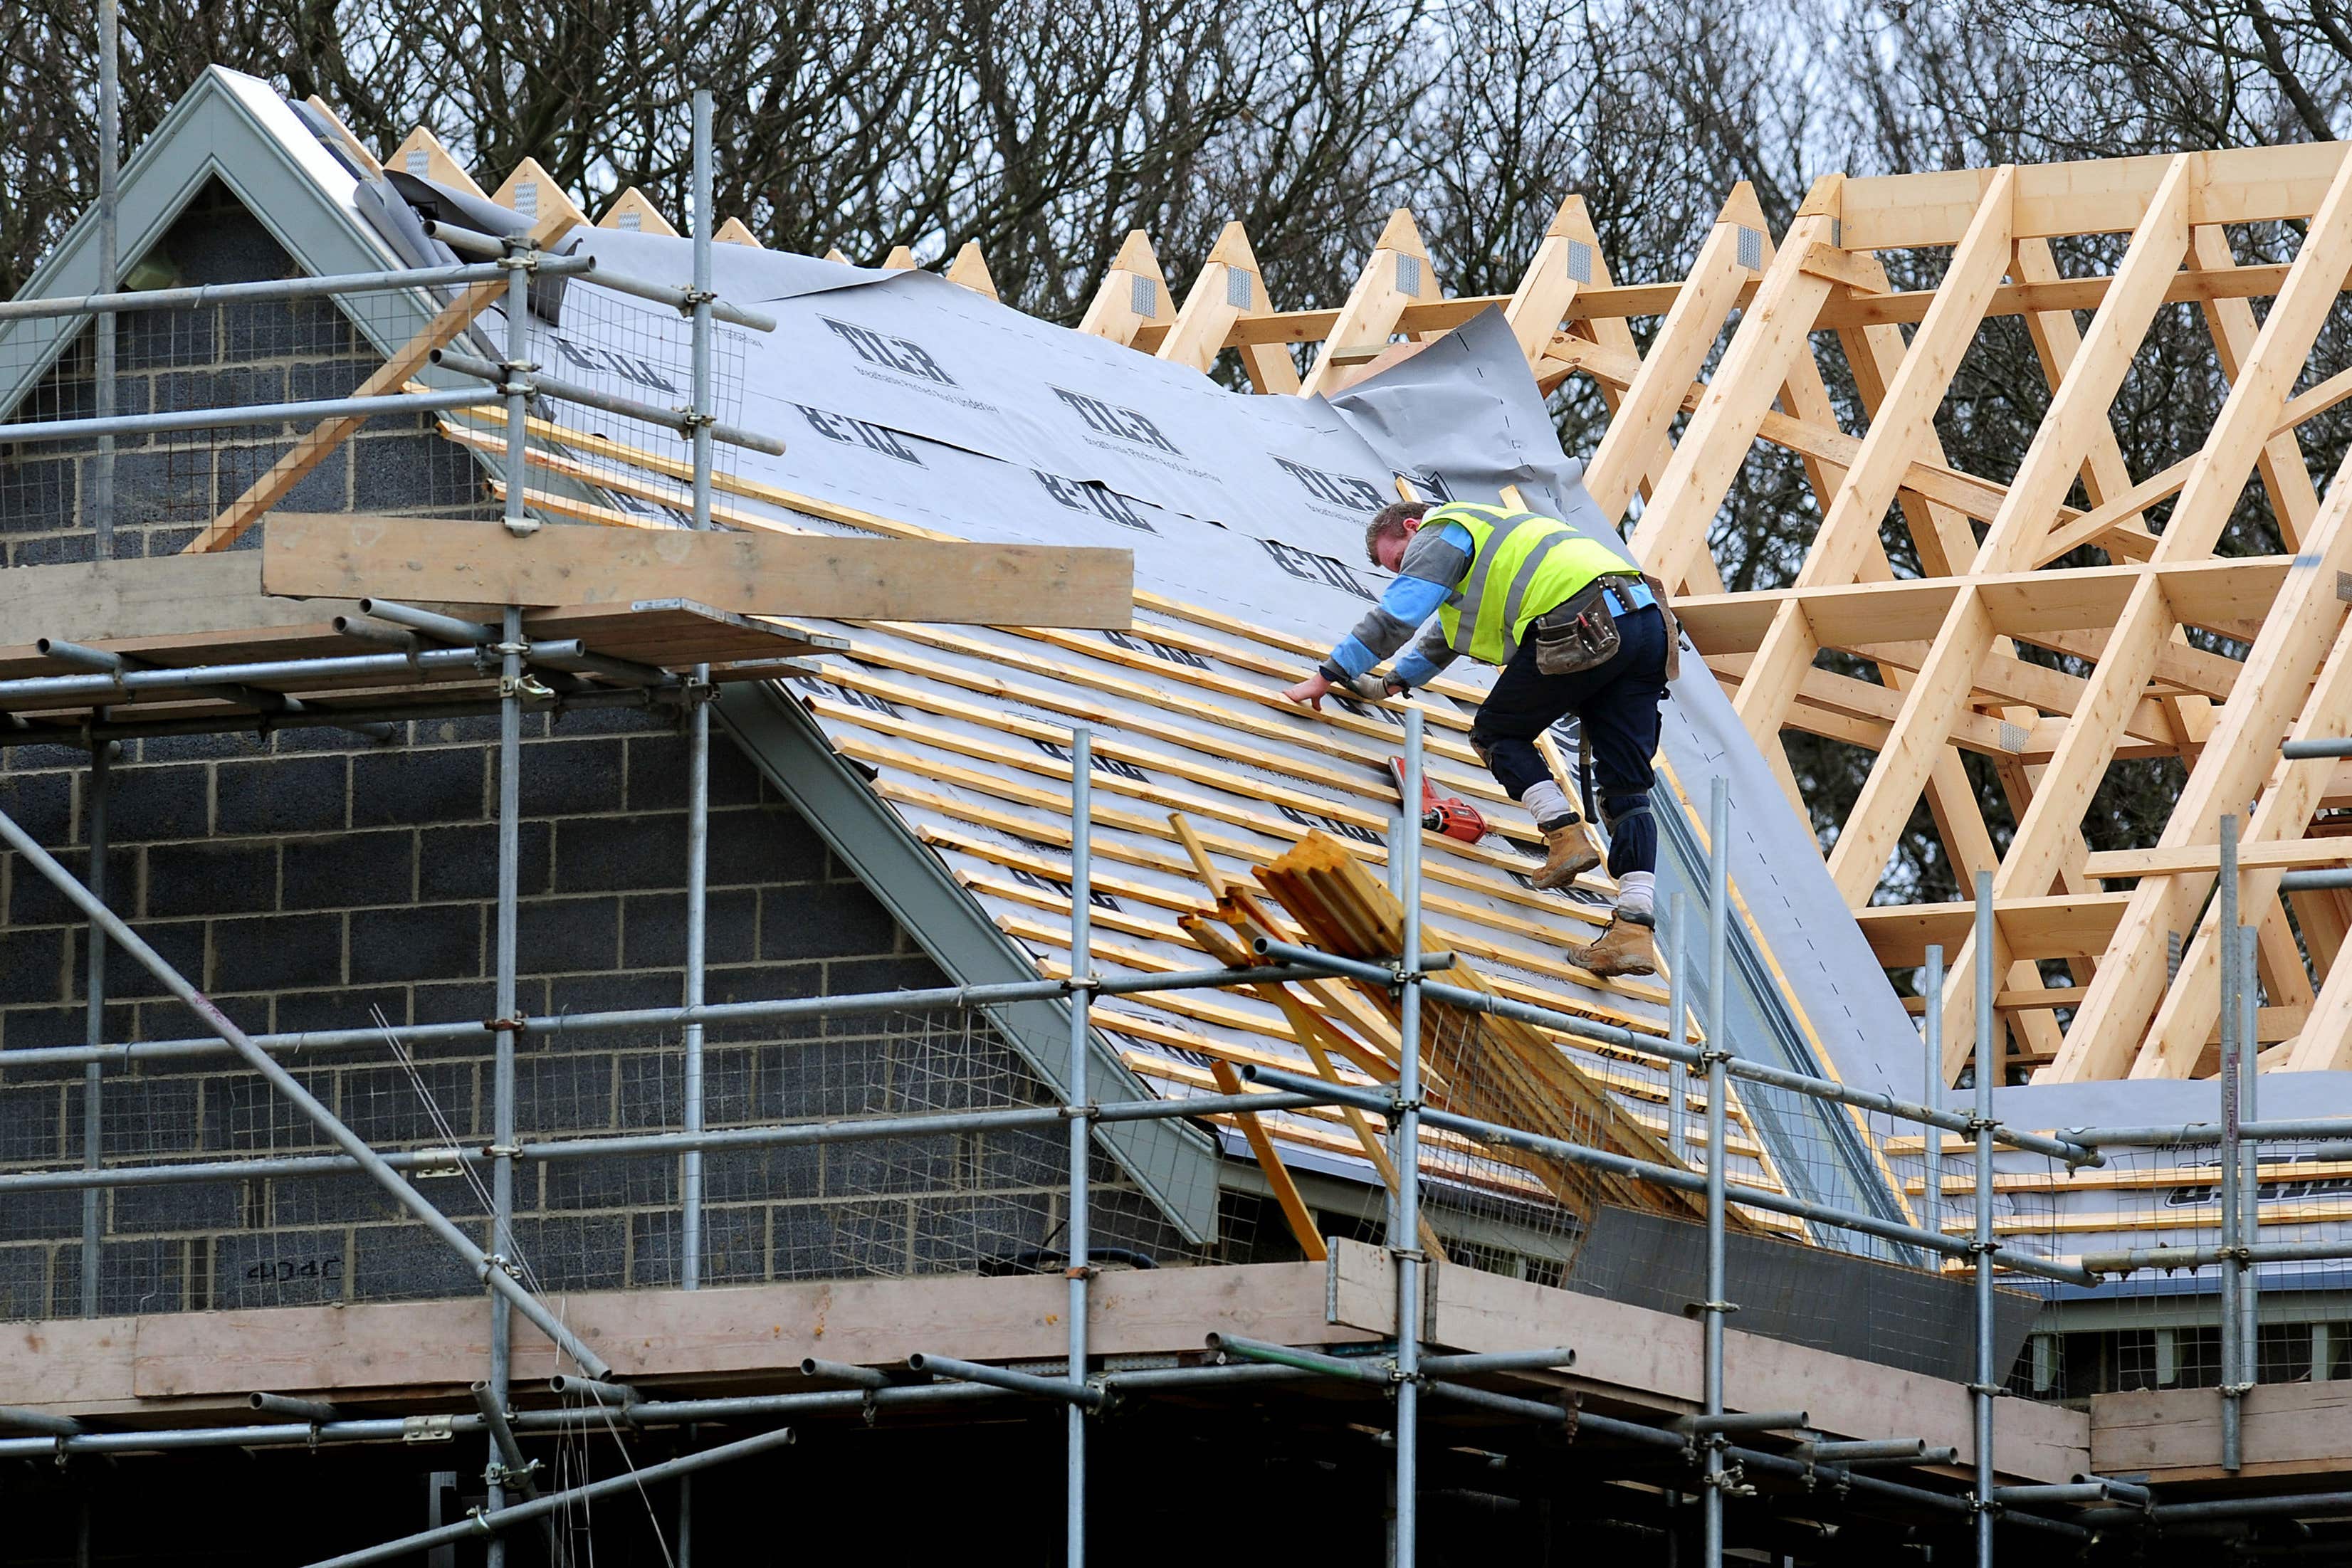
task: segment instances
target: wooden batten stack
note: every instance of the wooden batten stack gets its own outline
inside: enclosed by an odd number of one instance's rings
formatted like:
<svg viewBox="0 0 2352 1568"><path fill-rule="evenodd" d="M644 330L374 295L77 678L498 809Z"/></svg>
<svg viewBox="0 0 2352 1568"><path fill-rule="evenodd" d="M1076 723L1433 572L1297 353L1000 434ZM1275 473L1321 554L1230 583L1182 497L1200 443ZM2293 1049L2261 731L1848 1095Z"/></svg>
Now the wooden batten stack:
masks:
<svg viewBox="0 0 2352 1568"><path fill-rule="evenodd" d="M1530 1026L1494 1015L1473 1012L1423 998L1422 1051L1427 1099L1433 1106L1656 1164L1679 1166L1684 1164L1559 1047ZM1387 886L1334 838L1318 831L1255 875L1304 931L1309 942L1337 955L1368 960L1392 960L1402 949L1404 908ZM1507 1158L1537 1176L1559 1202L1587 1222L1601 1204L1685 1216L1702 1211L1692 1195L1556 1161L1513 1154ZM1458 963L1434 977L1449 986L1483 992L1491 990L1480 976ZM1360 992L1391 1020L1397 1017L1397 1000L1385 988L1358 984Z"/></svg>

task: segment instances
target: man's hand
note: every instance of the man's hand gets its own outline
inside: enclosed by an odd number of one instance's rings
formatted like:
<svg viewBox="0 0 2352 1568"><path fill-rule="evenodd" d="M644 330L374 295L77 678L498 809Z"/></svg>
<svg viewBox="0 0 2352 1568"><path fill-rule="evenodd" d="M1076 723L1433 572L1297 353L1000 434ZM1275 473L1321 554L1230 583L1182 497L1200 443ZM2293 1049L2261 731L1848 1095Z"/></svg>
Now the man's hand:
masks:
<svg viewBox="0 0 2352 1568"><path fill-rule="evenodd" d="M1304 680L1286 689L1281 695L1287 700L1320 711L1322 698L1332 690L1332 683L1318 671Z"/></svg>
<svg viewBox="0 0 2352 1568"><path fill-rule="evenodd" d="M1370 700L1379 701L1401 695L1409 688L1391 676L1370 673L1355 677L1350 684L1351 689L1359 695Z"/></svg>

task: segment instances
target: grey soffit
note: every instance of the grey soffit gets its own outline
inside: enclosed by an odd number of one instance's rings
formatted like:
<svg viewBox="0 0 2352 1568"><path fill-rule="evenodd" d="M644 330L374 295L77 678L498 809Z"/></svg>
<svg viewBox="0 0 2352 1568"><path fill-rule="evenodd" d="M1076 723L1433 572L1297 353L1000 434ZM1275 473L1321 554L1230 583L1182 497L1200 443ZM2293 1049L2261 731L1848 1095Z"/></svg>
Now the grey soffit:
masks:
<svg viewBox="0 0 2352 1568"><path fill-rule="evenodd" d="M772 686L746 685L724 690L717 702L717 716L746 754L958 985L979 986L1034 979L1034 967L944 869L940 862L836 752L804 710ZM1111 1124L1096 1137L1195 1245L1216 1234L1217 1155L1210 1138L1189 1125L1158 1121ZM1012 1046L1055 1092L1067 1095L1070 1012L1066 1002L1039 1001L989 1009ZM1106 1042L1095 1037L1084 1098L1097 1104L1152 1098Z"/></svg>

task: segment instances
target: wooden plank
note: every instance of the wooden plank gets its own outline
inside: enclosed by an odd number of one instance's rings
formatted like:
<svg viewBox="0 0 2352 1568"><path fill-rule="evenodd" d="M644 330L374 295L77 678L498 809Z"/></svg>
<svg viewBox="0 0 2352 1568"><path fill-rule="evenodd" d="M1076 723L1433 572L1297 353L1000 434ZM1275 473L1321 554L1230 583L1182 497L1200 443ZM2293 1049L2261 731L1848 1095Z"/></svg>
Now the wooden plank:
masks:
<svg viewBox="0 0 2352 1568"><path fill-rule="evenodd" d="M2100 1395L2089 1401L2090 1467L2095 1473L2143 1475L2158 1483L2221 1479L2221 1395L2218 1389L2169 1389ZM2286 1476L2352 1468L2352 1384L2335 1382L2256 1385L2244 1398L2242 1477Z"/></svg>
<svg viewBox="0 0 2352 1568"><path fill-rule="evenodd" d="M2126 893L2005 899L1996 904L1996 917L2009 949L2023 958L2096 956L2104 951L2130 898ZM1951 953L1973 929L1974 906L1967 902L1868 907L1855 912L1855 919L1883 967L1909 967L1924 964L1926 946L1937 943Z"/></svg>
<svg viewBox="0 0 2352 1568"><path fill-rule="evenodd" d="M2085 860L2084 873L2095 878L2153 877L2192 873L2210 875L2219 873L2220 848L2216 842L2095 852ZM2244 842L2240 849L2240 865L2246 869L2334 866L2352 862L2352 838L2326 838Z"/></svg>
<svg viewBox="0 0 2352 1568"><path fill-rule="evenodd" d="M388 167L452 187L486 202L490 195L478 185L465 166L457 162L434 133L419 123L384 162Z"/></svg>
<svg viewBox="0 0 2352 1568"><path fill-rule="evenodd" d="M12 653L33 656L29 646L44 636L88 643L131 638L173 643L226 634L232 638L276 629L302 627L331 636L328 622L356 605L296 603L263 593L258 559L247 553L202 559L143 559L26 567L0 573L0 670ZM35 673L56 673L56 666L45 663Z"/></svg>
<svg viewBox="0 0 2352 1568"><path fill-rule="evenodd" d="M2085 568L2056 572L2031 571L1790 587L1770 592L1685 596L1675 600L1675 612L1704 653L1753 652L1761 646L1779 604L1801 604L1822 646L1857 650L1882 644L1932 639L1962 592L1979 595L1997 633L2039 643L2053 632L2112 627L2141 576L2158 575L2176 615L2187 624L2211 627L2262 621L2297 564L2294 557L2274 556Z"/></svg>
<svg viewBox="0 0 2352 1568"><path fill-rule="evenodd" d="M1532 368L1564 320L1580 287L1597 280L1598 248L1591 241L1589 223L1580 198L1570 193L1562 200L1512 295L1502 306L1523 354ZM1465 306L1477 302L1465 299L1446 303Z"/></svg>
<svg viewBox="0 0 2352 1568"><path fill-rule="evenodd" d="M792 1377L803 1355L885 1366L944 1344L978 1360L1047 1359L1066 1348L1066 1289L1060 1278L937 1278L802 1282L679 1292L649 1291L578 1293L566 1300L566 1322L632 1379L690 1378L722 1373ZM114 1341L136 1341L129 1362L133 1396L150 1400L265 1389L341 1396L381 1387L464 1387L481 1376L488 1352L488 1319L477 1299L163 1314L110 1321ZM1394 1291L1367 1288L1388 1278L1377 1249L1347 1244L1331 1265L1309 1262L1158 1270L1105 1270L1091 1291L1090 1329L1097 1354L1197 1353L1204 1332L1218 1330L1296 1343L1361 1343L1389 1333ZM88 1380L89 1372L38 1357L13 1358L0 1373L6 1403L57 1406L51 1393ZM525 1325L517 1327L516 1380L541 1380L558 1370L553 1347ZM1342 1312L1369 1320L1360 1323L1327 1320L1328 1271L1336 1265L1343 1279Z"/></svg>
<svg viewBox="0 0 2352 1568"><path fill-rule="evenodd" d="M1570 1385L1664 1411L1695 1410L1702 1396L1701 1326L1696 1320L1468 1270L1440 1269L1433 1279L1433 1340L1466 1352L1500 1351L1543 1343L1571 1343L1579 1352ZM1958 1385L1727 1328L1725 1336L1725 1404L1734 1410L1806 1409L1816 1429L1841 1437L1920 1436L1934 1447L1957 1447L1966 1463L1974 1451L1970 1398ZM2002 1473L2024 1480L2064 1481L2089 1464L2090 1421L2078 1411L2024 1400L1996 1400L1994 1452Z"/></svg>
<svg viewBox="0 0 2352 1568"><path fill-rule="evenodd" d="M330 126L343 147L364 172L367 178L382 179L385 168L371 149L352 131L340 116L320 95L314 92L303 100Z"/></svg>
<svg viewBox="0 0 2352 1568"><path fill-rule="evenodd" d="M557 232L588 225L587 216L563 188L534 158L526 157L509 175L488 200L537 222L556 221L562 225Z"/></svg>
<svg viewBox="0 0 2352 1568"><path fill-rule="evenodd" d="M610 230L652 234L670 237L680 237L679 233L640 188L632 185L622 192L608 206L597 222L597 227Z"/></svg>
<svg viewBox="0 0 2352 1568"><path fill-rule="evenodd" d="M1275 1196L1295 1239L1307 1260L1320 1264L1328 1258L1328 1249L1312 1216L1258 1115L1243 1113L1234 1118ZM1234 1096L1244 1092L1244 1084L1232 1064L1218 1061L1211 1063L1219 1092Z"/></svg>
<svg viewBox="0 0 2352 1568"><path fill-rule="evenodd" d="M1261 343L1241 341L1241 329L1274 315L1261 273L1242 225L1229 221L1213 246L1173 322L1155 346L1150 328L1139 329L1133 342L1160 358L1209 371L1223 347L1234 346L1257 393L1286 394L1298 391L1299 377L1283 340Z"/></svg>
<svg viewBox="0 0 2352 1568"><path fill-rule="evenodd" d="M832 538L820 535L548 527L520 538L501 528L467 520L274 513L262 549L261 583L270 594L459 603L588 606L678 597L747 614L1124 629L1132 622L1132 552L1126 549Z"/></svg>
<svg viewBox="0 0 2352 1568"><path fill-rule="evenodd" d="M2243 224L2310 216L2315 212L2345 157L2345 143L2326 142L2196 153L2195 189L2188 216L2199 225ZM2127 232L2139 224L2171 161L2160 155L2021 166L2016 232L2035 236ZM1994 171L1979 170L1863 178L1847 181L1839 211L1843 246L1853 250L1956 244Z"/></svg>
<svg viewBox="0 0 2352 1568"><path fill-rule="evenodd" d="M2297 551L2319 505L2288 409L2281 409L2282 422L2265 444L2256 465L2272 507L2273 517L2289 551ZM2214 343L2217 362L2227 381L2237 382L2258 338L2259 326L2250 302L2240 298L2206 301L2203 313ZM2226 275L2238 270L2232 245L2224 228L2208 225L2193 230L2189 260L2191 268L2200 273Z"/></svg>
<svg viewBox="0 0 2352 1568"><path fill-rule="evenodd" d="M999 297L982 253L975 241L967 240L944 271L946 279L992 300L996 300Z"/></svg>

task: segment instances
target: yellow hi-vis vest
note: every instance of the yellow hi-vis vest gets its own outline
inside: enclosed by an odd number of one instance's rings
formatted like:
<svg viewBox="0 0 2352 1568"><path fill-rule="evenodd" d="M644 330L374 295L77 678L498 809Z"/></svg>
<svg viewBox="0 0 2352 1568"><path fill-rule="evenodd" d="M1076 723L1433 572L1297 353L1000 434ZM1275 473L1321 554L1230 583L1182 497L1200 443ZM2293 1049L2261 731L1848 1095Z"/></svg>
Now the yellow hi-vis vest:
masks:
<svg viewBox="0 0 2352 1568"><path fill-rule="evenodd" d="M1471 563L1463 581L1439 612L1440 623L1453 650L1495 665L1506 664L1517 652L1531 622L1604 575L1622 574L1639 580L1638 570L1605 545L1580 534L1557 518L1461 502L1433 508L1423 519L1424 528L1455 522L1469 533L1473 545Z"/></svg>

